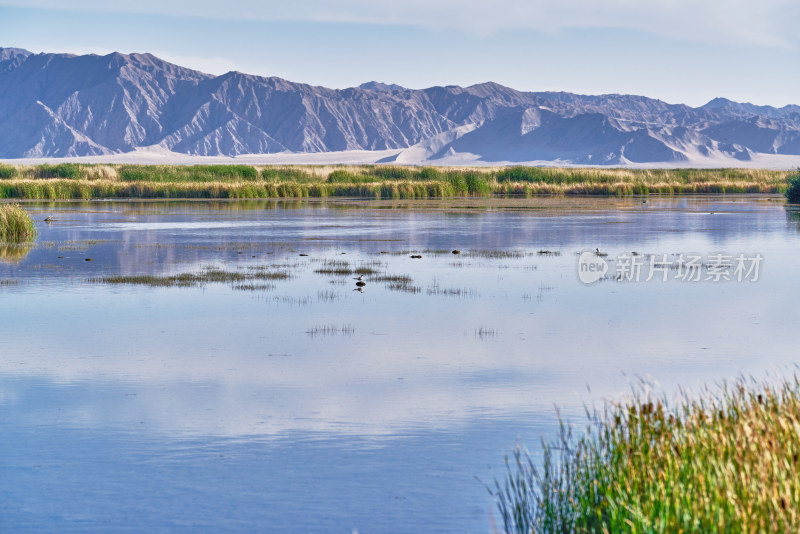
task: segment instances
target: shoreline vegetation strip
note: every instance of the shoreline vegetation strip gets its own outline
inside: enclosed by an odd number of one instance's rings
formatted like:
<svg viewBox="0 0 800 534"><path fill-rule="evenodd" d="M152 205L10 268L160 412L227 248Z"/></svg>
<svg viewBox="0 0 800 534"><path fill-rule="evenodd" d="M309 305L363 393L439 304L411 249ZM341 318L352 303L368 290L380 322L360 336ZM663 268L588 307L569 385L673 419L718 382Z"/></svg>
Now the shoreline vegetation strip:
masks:
<svg viewBox="0 0 800 534"><path fill-rule="evenodd" d="M389 165L319 166L180 165L117 165L62 163L25 166L0 164L0 199L58 200L108 198L207 198L212 199L340 197L407 199L478 196L594 195L607 196L741 193L786 193L788 172L757 169L649 169L537 167L469 168L410 167Z"/></svg>

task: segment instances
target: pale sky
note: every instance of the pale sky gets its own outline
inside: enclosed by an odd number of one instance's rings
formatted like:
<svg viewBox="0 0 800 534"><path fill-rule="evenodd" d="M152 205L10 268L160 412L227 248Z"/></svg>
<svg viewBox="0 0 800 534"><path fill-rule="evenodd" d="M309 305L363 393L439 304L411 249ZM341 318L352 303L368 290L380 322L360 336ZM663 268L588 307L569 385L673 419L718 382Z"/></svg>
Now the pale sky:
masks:
<svg viewBox="0 0 800 534"><path fill-rule="evenodd" d="M257 0L140 0L136 3L101 0L0 0L0 46L25 48L34 52L108 53L112 52L149 52L170 61L216 75L232 70L337 88L350 87L372 79L418 89L438 85L467 85L491 80L524 91L567 91L587 94L618 93L640 94L676 103L698 106L717 96L776 106L800 102L800 4L797 0L529 0L399 0L347 0L335 4L319 0L284 2Z"/></svg>

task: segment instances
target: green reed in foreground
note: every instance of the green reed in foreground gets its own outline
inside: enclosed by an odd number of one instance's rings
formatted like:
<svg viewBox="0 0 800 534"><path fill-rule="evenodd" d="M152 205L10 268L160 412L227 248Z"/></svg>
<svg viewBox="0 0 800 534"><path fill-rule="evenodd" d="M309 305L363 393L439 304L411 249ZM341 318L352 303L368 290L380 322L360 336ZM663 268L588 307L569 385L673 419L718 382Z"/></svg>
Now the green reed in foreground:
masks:
<svg viewBox="0 0 800 534"><path fill-rule="evenodd" d="M17 204L0 204L0 243L22 243L32 241L37 237L37 230L35 225L29 214Z"/></svg>
<svg viewBox="0 0 800 534"><path fill-rule="evenodd" d="M511 459L506 458L507 476L489 490L496 499L506 533L677 533L681 532L780 533L800 531L800 383L796 377L774 386L742 380L723 387L719 394L706 393L698 398L683 397L672 407L664 399L656 400L640 395L629 402L608 404L602 414L594 414L586 433L576 437L564 423L558 440L545 444L542 463L534 462L527 452L518 448Z"/></svg>

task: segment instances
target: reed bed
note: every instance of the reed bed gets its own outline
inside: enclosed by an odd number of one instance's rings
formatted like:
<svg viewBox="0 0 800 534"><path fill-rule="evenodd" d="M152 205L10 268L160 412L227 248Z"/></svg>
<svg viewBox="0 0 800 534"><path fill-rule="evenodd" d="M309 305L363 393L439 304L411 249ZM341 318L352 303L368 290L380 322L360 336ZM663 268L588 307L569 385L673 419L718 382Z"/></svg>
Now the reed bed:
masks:
<svg viewBox="0 0 800 534"><path fill-rule="evenodd" d="M0 198L41 199L144 198L267 198L354 197L385 199L420 199L445 197L507 195L520 196L551 195L600 195L607 196L724 193L784 193L788 186L785 172L756 169L655 169L514 167L508 168L445 168L380 165L348 166L290 166L206 165L184 166L158 165L96 165L67 163L55 165L20 166L0 165Z"/></svg>
<svg viewBox="0 0 800 534"><path fill-rule="evenodd" d="M35 240L37 234L37 230L35 224L29 214L17 204L0 204L0 243L23 243Z"/></svg>
<svg viewBox="0 0 800 534"><path fill-rule="evenodd" d="M545 445L542 462L534 462L525 450L518 448L511 459L506 458L507 474L503 481L497 480L490 492L496 499L506 533L668 533L687 532L780 533L800 531L800 383L796 377L774 385L742 379L723 386L718 393L705 392L697 398L685 394L671 407L665 398L655 399L639 393L627 402L607 404L602 413L592 413L587 431L578 437L562 422L560 437Z"/></svg>

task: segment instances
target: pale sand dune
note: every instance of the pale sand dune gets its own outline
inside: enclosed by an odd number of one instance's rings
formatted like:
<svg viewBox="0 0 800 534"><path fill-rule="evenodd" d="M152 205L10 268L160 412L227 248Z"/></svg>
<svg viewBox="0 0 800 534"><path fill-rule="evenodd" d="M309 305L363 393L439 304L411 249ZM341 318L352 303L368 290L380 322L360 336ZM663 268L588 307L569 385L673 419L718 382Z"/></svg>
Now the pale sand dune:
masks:
<svg viewBox="0 0 800 534"><path fill-rule="evenodd" d="M272 154L255 154L232 157L226 156L197 156L173 152L160 147L144 147L131 152L109 155L56 158L36 158L0 159L3 163L22 165L50 164L59 163L112 164L173 165L243 164L254 165L291 165L370 164L382 159L397 155L401 150L328 152L322 153L298 153L284 152Z"/></svg>
<svg viewBox="0 0 800 534"><path fill-rule="evenodd" d="M320 153L297 153L285 152L274 154L257 154L232 157L222 156L196 156L171 152L160 147L146 147L127 153L109 155L59 158L36 158L0 159L4 164L27 165L69 163L102 164L183 165L229 164L266 165L355 165L378 164L442 166L453 167L495 167L521 165L538 166L590 167L562 161L482 161L479 155L468 153L451 153L435 159L429 159L431 152L429 147L416 146L401 150L324 152ZM692 155L684 162L626 163L607 167L648 168L759 168L775 170L788 170L800 167L800 155L754 154L750 161L743 161L717 154L712 157Z"/></svg>

